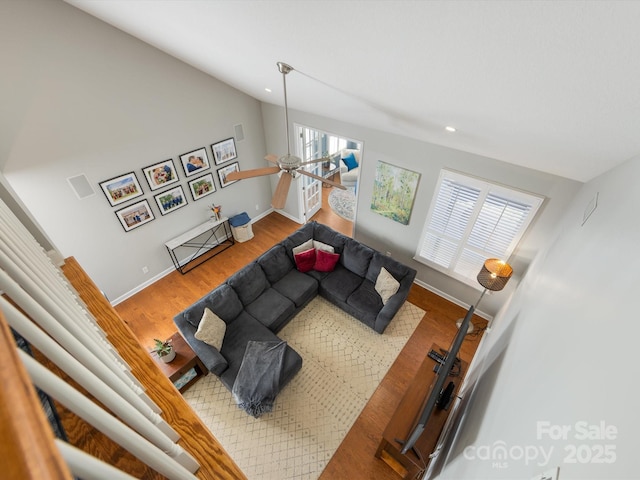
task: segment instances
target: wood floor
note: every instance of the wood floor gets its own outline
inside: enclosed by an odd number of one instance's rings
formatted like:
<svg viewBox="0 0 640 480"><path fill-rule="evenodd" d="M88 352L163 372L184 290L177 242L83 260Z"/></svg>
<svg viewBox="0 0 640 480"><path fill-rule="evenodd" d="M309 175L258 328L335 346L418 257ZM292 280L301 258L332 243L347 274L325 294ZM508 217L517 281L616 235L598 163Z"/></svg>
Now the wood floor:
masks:
<svg viewBox="0 0 640 480"><path fill-rule="evenodd" d="M447 348L456 332L455 320L465 315L464 309L414 284L409 296L409 301L426 311L423 319L327 466L320 478L324 480L343 479L399 479L398 475L388 466L374 456L383 431L406 389L433 342ZM173 272L115 307L118 312L144 346L151 346L154 338L166 339L177 330L172 320L174 315L186 308L222 282L233 273L301 226L275 212L252 224L254 239L237 244L184 275ZM347 235L352 235L352 223L337 216L326 206L312 218ZM480 336L468 336L463 345L460 356L463 360L470 362L477 348ZM328 205L326 201L330 188L323 188L324 205ZM477 326L486 322L474 316L474 322Z"/></svg>

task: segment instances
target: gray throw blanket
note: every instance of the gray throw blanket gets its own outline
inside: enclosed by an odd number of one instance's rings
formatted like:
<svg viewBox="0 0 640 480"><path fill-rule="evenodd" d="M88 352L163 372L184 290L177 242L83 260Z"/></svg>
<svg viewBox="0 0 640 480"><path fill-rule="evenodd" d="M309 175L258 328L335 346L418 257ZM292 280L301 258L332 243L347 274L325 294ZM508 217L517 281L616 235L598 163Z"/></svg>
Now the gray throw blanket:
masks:
<svg viewBox="0 0 640 480"><path fill-rule="evenodd" d="M287 345L285 341L276 342L272 341L265 342L249 341L246 348L242 363L232 389L232 394L238 406L257 419L262 414L272 411L274 400L279 391L279 380L283 364L284 353Z"/></svg>

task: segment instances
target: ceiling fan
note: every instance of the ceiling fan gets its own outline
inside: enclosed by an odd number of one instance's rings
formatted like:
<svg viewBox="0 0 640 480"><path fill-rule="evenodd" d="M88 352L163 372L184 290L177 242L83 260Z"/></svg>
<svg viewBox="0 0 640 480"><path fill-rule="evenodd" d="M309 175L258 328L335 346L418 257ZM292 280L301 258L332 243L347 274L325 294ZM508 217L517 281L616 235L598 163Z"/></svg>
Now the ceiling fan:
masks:
<svg viewBox="0 0 640 480"><path fill-rule="evenodd" d="M302 174L316 179L341 189L346 189L343 185L339 184L307 171L303 168L306 165L321 162L328 160L327 158L320 158L305 162L300 158L290 154L290 146L287 97L286 84L286 75L294 69L290 66L282 62L277 62L277 66L283 77L285 116L285 126L287 146L287 154L279 158L275 155L271 154L264 157L267 161L278 166L254 169L228 173L227 178L229 181L280 173L280 177L272 199L272 206L277 209L282 209L285 205L290 185L293 178L297 178L298 174Z"/></svg>

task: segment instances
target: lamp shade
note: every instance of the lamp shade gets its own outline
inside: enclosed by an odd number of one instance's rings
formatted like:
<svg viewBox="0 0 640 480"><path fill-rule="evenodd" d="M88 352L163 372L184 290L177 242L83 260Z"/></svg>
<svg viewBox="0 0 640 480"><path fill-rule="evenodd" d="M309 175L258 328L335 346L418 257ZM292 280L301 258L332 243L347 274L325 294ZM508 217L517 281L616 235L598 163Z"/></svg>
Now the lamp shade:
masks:
<svg viewBox="0 0 640 480"><path fill-rule="evenodd" d="M492 258L485 261L483 266L477 277L478 282L484 287L489 290L498 291L503 289L512 275L513 271L512 267L505 262L499 259Z"/></svg>

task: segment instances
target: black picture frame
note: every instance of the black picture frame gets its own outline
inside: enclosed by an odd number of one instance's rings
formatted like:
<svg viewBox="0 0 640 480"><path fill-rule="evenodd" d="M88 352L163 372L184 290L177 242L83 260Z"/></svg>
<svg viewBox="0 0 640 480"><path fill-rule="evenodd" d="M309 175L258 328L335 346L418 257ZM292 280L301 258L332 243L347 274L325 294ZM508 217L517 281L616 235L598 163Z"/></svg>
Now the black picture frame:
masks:
<svg viewBox="0 0 640 480"><path fill-rule="evenodd" d="M234 138L230 136L230 138L220 141L211 145L211 149L214 159L215 165L220 165L227 162L237 158L237 152Z"/></svg>
<svg viewBox="0 0 640 480"><path fill-rule="evenodd" d="M188 203L182 185L178 185L153 196L160 212L163 216L179 209L187 205Z"/></svg>
<svg viewBox="0 0 640 480"><path fill-rule="evenodd" d="M142 171L151 191L154 191L163 188L179 181L178 174L173 159L168 159L148 166L143 168Z"/></svg>
<svg viewBox="0 0 640 480"><path fill-rule="evenodd" d="M180 156L180 161L184 170L185 176L188 177L199 174L211 167L205 146L186 153L181 155Z"/></svg>
<svg viewBox="0 0 640 480"><path fill-rule="evenodd" d="M133 171L128 173L114 177L99 183L101 189L105 195L111 206L116 206L127 202L143 195L143 190L134 172Z"/></svg>
<svg viewBox="0 0 640 480"><path fill-rule="evenodd" d="M215 192L216 188L213 176L214 175L210 172L195 179L188 182L190 192L194 201L196 201Z"/></svg>
<svg viewBox="0 0 640 480"><path fill-rule="evenodd" d="M238 161L228 165L217 170L218 175L221 187L224 188L230 185L239 181L240 180L227 181L225 176L230 173L236 171L240 171Z"/></svg>
<svg viewBox="0 0 640 480"><path fill-rule="evenodd" d="M116 211L115 213L125 231L128 232L154 220L155 217L147 200L145 199Z"/></svg>

